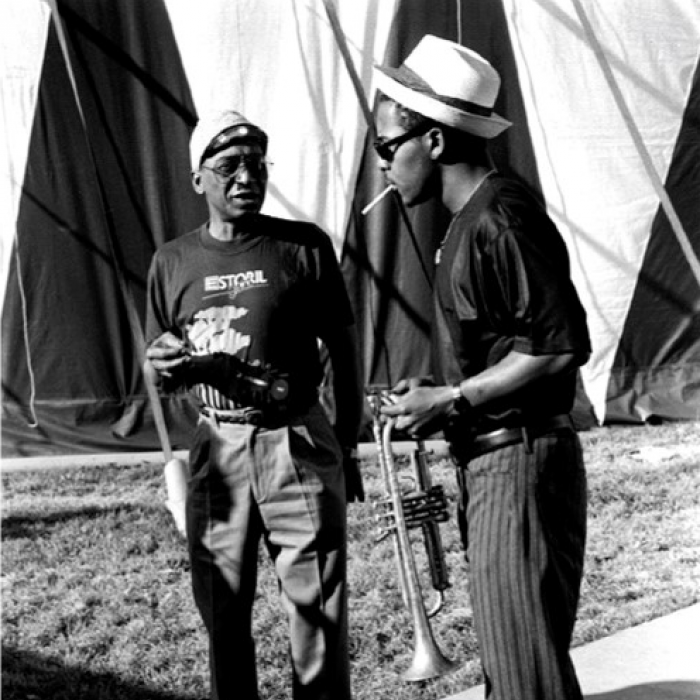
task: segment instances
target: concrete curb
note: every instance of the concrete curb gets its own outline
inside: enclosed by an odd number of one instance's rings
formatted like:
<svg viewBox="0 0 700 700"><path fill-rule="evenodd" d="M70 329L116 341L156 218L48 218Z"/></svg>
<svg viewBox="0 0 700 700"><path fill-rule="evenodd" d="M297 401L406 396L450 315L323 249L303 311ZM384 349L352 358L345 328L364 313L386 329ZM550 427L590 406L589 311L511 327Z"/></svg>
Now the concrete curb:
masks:
<svg viewBox="0 0 700 700"><path fill-rule="evenodd" d="M36 471L34 470L80 467L100 467L120 465L153 464L164 464L164 458L162 452L158 451L149 452L92 454L6 458L0 459L0 471L7 472ZM439 456L448 456L447 444L441 440L431 440L424 443L427 451ZM394 442L392 446L396 455L407 454L415 448L415 442ZM361 443L358 448L360 458L369 458L376 455L376 446L372 443ZM174 457L187 460L188 450L174 451Z"/></svg>
<svg viewBox="0 0 700 700"><path fill-rule="evenodd" d="M585 698L591 700L700 700L700 604L696 604L654 620L616 633L608 637L572 650L572 656ZM481 685L442 699L447 700L483 700L485 687Z"/></svg>

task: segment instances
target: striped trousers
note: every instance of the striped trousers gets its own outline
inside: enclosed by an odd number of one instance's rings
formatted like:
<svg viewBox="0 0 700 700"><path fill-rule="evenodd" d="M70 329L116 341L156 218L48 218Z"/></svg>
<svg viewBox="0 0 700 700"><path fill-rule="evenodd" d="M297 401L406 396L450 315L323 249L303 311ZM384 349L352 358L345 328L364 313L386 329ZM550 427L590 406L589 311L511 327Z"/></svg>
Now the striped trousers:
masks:
<svg viewBox="0 0 700 700"><path fill-rule="evenodd" d="M462 495L458 516L469 569L474 620L485 678L487 700L581 700L582 695L569 652L576 615L583 569L586 529L586 478L578 435L573 430L546 435L535 439L528 450L524 444L513 445L476 458L458 471Z"/></svg>

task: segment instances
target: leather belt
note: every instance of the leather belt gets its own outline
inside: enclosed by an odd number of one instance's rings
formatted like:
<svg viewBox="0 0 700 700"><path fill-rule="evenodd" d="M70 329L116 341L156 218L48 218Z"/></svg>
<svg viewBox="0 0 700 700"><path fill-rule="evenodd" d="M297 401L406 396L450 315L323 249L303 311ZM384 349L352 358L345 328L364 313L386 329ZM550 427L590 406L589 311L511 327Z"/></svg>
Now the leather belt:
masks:
<svg viewBox="0 0 700 700"><path fill-rule="evenodd" d="M274 410L269 411L254 407L246 406L230 410L223 410L215 409L205 406L200 409L200 413L203 417L217 425L221 423L236 424L249 424L274 429L287 425L310 409L314 404L313 400L303 404L288 406L283 410Z"/></svg>
<svg viewBox="0 0 700 700"><path fill-rule="evenodd" d="M516 428L503 428L487 433L475 436L470 452L471 459L504 447L524 442L529 443L540 436L562 429L573 429L573 423L571 417L566 413L548 418L539 422Z"/></svg>
<svg viewBox="0 0 700 700"><path fill-rule="evenodd" d="M252 407L243 407L239 409L229 410L216 410L206 406L200 409L200 413L206 418L216 423L248 424L259 425L264 423L264 417L262 411Z"/></svg>
<svg viewBox="0 0 700 700"><path fill-rule="evenodd" d="M534 439L559 430L574 430L573 422L569 414L560 414L524 426L512 428L503 428L474 436L469 445L460 447L458 443L453 445L453 454L461 459L458 461L470 460L499 449L524 442L529 450Z"/></svg>

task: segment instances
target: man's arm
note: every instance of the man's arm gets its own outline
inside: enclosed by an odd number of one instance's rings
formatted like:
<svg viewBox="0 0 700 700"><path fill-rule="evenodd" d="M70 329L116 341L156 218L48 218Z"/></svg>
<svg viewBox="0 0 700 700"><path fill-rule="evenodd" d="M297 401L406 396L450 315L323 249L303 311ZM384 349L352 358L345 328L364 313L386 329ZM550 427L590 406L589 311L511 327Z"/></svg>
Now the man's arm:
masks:
<svg viewBox="0 0 700 700"><path fill-rule="evenodd" d="M516 351L512 351L499 362L471 378L463 380L460 384L462 394L472 405L476 406L493 401L517 392L543 377L564 374L574 370L582 363L574 353L531 355Z"/></svg>
<svg viewBox="0 0 700 700"><path fill-rule="evenodd" d="M533 356L516 351L512 351L499 362L478 374L463 380L459 386L461 394L472 406L476 407L507 396L517 392L541 378L574 371L581 363L581 358L573 353L552 354ZM457 398L454 386L439 386L437 387L418 387L400 396L395 404L383 408L382 412L387 415L398 416L396 428L410 433L418 431L432 420L451 411Z"/></svg>
<svg viewBox="0 0 700 700"><path fill-rule="evenodd" d="M336 329L333 334L326 336L324 340L330 356L333 370L333 387L336 411L335 426L336 433L342 446L356 448L363 412L364 391L361 376L358 346L355 325Z"/></svg>
<svg viewBox="0 0 700 700"><path fill-rule="evenodd" d="M165 269L158 251L153 256L149 269L147 282L146 331L146 359L150 361L157 374L158 383L171 377L173 371L177 371L188 358L189 354L184 340L180 335L180 331L174 328L168 312L169 308Z"/></svg>
<svg viewBox="0 0 700 700"><path fill-rule="evenodd" d="M335 431L343 451L348 501L364 500L364 494L356 451L363 413L364 401L364 392L355 325L337 328L323 338L330 356L333 372L333 388L335 403Z"/></svg>

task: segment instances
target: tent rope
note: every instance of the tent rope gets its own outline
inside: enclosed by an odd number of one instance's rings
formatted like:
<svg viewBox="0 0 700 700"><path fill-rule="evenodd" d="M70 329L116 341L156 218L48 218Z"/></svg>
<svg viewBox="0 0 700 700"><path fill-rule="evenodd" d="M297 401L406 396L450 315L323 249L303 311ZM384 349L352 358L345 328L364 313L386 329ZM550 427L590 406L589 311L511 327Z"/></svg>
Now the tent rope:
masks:
<svg viewBox="0 0 700 700"><path fill-rule="evenodd" d="M371 109L362 84L354 65L334 6L332 0L323 0L324 6L340 53L347 70L357 96L362 111L370 133L374 139L375 131L375 125Z"/></svg>
<svg viewBox="0 0 700 700"><path fill-rule="evenodd" d="M625 101L620 88L616 80L604 50L598 39L580 0L572 0L574 7L606 80L638 152L645 170L658 197L662 208L667 217L676 238L691 270L700 287L700 262L694 251L687 234L659 174L655 168L650 154L636 125L630 110Z"/></svg>
<svg viewBox="0 0 700 700"><path fill-rule="evenodd" d="M462 0L455 0L456 14L457 36L457 43L463 46L462 21Z"/></svg>
<svg viewBox="0 0 700 700"><path fill-rule="evenodd" d="M142 360L145 356L145 341L138 314L133 298L116 253L116 249L109 217L109 209L105 200L94 150L90 137L87 122L83 108L71 60L62 20L58 8L56 0L47 0L51 10L66 68L72 88L76 105L83 129L91 165L95 175L104 217L108 224L108 239L118 285L122 294L127 314L127 318L138 355Z"/></svg>
<svg viewBox="0 0 700 700"><path fill-rule="evenodd" d="M29 402L28 406L31 416L31 421L27 424L32 428L39 428L39 423L35 408L36 392L36 383L33 368L30 344L26 294L22 274L21 256L19 250L19 240L15 232L15 240L14 244L18 287L19 291L21 305L23 334L25 347L25 353L29 378L30 390Z"/></svg>
<svg viewBox="0 0 700 700"><path fill-rule="evenodd" d="M337 45L353 86L371 138L376 137L376 128L372 111L361 81L352 59L341 27L333 0L323 0L324 7ZM426 263L422 255L409 217L400 195L394 190L392 194L398 206L401 218L408 232L418 260L428 285L431 290L433 285ZM389 368L387 374L390 375Z"/></svg>
<svg viewBox="0 0 700 700"><path fill-rule="evenodd" d="M333 0L322 0L337 44L355 91L370 134L373 139L376 133L376 129L373 116L359 76L351 58L347 43L341 27ZM399 208L402 219L407 229L419 262L429 286L432 290L432 280L425 261L422 256L407 212L399 194L394 189L392 193Z"/></svg>
<svg viewBox="0 0 700 700"><path fill-rule="evenodd" d="M322 0L334 36L352 83L366 121L369 132L373 138L376 131L373 116L359 76L350 56L350 52L338 19L338 15L332 0ZM393 194L412 243L422 270L429 287L433 289L433 283L425 261L418 246L418 242L409 217L400 195L394 189Z"/></svg>

